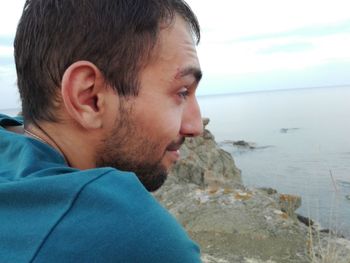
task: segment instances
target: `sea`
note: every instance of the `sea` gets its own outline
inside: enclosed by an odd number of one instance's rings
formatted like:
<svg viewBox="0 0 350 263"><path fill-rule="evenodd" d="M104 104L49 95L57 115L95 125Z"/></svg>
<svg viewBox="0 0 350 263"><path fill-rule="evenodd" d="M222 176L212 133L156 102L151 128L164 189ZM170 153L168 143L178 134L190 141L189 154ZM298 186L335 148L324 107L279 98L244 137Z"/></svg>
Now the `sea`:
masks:
<svg viewBox="0 0 350 263"><path fill-rule="evenodd" d="M330 229L350 239L350 86L346 87L331 87L258 92L252 93L230 94L210 96L202 96L198 98L203 117L211 118L207 127L213 134L219 146L230 153L233 157L237 166L242 172L242 179L244 184L249 187L264 187L273 188L282 193L302 196L302 205L296 212L312 219L325 229ZM233 141L245 141L252 147L233 146ZM9 109L0 112L15 116L19 109Z"/></svg>
<svg viewBox="0 0 350 263"><path fill-rule="evenodd" d="M340 87L331 87L270 91L250 93L230 94L198 97L203 117L207 117L211 120L207 127L213 134L220 147L229 152L233 157L237 166L242 172L242 179L244 184L249 187L264 187L273 188L282 193L302 196L302 205L296 212L314 220L324 229L329 229L340 235L350 238L350 85ZM247 142L246 147L234 145L238 141Z"/></svg>

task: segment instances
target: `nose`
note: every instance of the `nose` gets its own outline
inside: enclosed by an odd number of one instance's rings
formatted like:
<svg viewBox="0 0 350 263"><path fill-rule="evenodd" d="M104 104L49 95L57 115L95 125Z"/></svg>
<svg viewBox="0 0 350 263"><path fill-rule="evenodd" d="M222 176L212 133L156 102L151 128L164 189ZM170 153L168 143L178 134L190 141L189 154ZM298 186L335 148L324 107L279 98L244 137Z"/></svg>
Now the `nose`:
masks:
<svg viewBox="0 0 350 263"><path fill-rule="evenodd" d="M180 134L185 137L195 137L201 135L203 132L203 124L200 110L199 105L197 100L194 96L191 100L188 100L188 102L185 107L183 113L181 125Z"/></svg>

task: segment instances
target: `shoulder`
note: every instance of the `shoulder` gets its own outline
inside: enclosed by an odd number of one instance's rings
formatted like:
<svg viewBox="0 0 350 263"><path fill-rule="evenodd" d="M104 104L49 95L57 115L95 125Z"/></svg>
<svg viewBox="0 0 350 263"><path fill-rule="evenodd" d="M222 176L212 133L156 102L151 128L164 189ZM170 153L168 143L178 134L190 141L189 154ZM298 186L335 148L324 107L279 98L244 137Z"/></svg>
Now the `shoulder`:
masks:
<svg viewBox="0 0 350 263"><path fill-rule="evenodd" d="M21 116L11 117L0 113L0 126L16 126L23 125L23 118Z"/></svg>
<svg viewBox="0 0 350 263"><path fill-rule="evenodd" d="M79 261L84 262L94 262L104 258L103 262L199 262L199 250L197 245L191 241L183 229L177 222L145 189L133 173L120 172L111 168L109 171L91 181L82 188L72 206L52 232L43 245L37 258L47 260L52 257L67 262ZM92 173L100 168L88 171Z"/></svg>

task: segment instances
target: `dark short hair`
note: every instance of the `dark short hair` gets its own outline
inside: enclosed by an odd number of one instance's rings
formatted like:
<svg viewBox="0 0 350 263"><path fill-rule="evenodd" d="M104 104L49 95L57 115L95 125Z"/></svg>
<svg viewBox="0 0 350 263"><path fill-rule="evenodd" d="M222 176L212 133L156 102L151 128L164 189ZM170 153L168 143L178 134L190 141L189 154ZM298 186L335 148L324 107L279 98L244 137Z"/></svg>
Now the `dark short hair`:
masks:
<svg viewBox="0 0 350 263"><path fill-rule="evenodd" d="M86 60L95 64L101 71L105 78L107 84L111 86L122 96L137 96L139 88L138 74L141 69L149 60L152 52L157 42L161 24L171 25L176 13L182 16L189 26L198 44L200 37L200 28L196 17L188 5L182 0L26 0L21 18L18 26L14 44L18 86L22 104L23 117L27 121L58 121L55 111L59 102L57 94L65 70L73 63L80 60Z"/></svg>

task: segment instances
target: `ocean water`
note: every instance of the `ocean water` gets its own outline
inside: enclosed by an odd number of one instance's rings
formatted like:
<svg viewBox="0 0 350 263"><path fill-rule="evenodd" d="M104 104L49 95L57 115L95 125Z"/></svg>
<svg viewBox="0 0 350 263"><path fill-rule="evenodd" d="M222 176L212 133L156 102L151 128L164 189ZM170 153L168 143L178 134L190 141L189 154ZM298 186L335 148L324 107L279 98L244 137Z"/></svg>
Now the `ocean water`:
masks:
<svg viewBox="0 0 350 263"><path fill-rule="evenodd" d="M296 211L317 221L324 227L332 229L350 238L350 180L350 86L348 87L336 87L277 91L218 96L199 97L199 102L203 116L211 118L208 127L222 147L233 155L237 166L242 170L242 178L245 185L255 187L272 187L282 193L294 194L302 196L302 206ZM243 140L254 145L255 149L247 149L233 146L229 141L237 141Z"/></svg>

